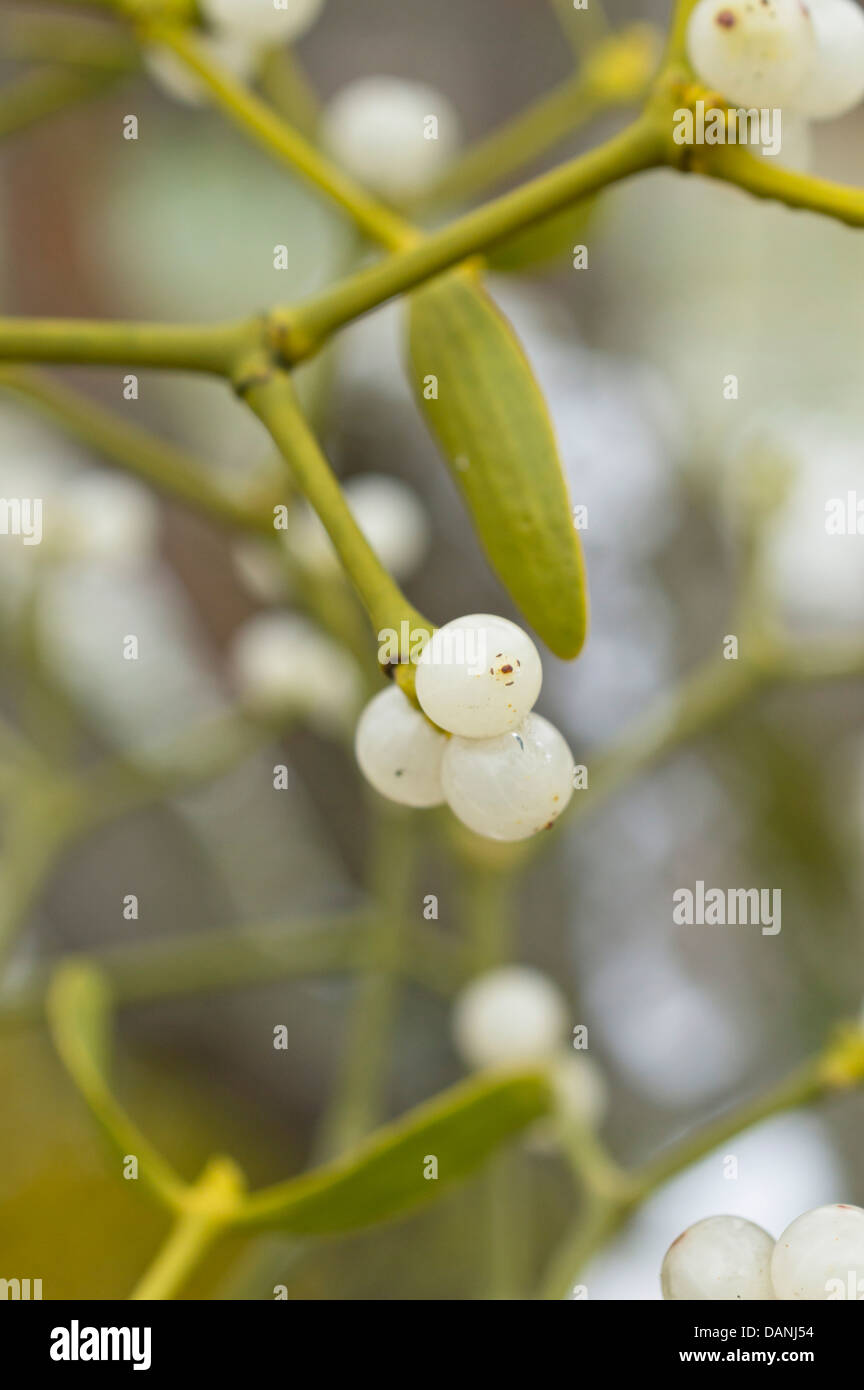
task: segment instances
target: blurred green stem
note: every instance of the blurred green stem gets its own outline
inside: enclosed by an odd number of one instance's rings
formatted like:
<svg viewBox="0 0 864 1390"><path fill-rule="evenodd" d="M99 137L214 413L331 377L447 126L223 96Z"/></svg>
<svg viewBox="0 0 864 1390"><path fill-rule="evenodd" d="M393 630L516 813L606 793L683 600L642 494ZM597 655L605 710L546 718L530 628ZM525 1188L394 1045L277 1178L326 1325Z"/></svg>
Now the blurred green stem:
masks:
<svg viewBox="0 0 864 1390"><path fill-rule="evenodd" d="M213 58L192 31L155 24L146 26L145 36L170 48L184 64L202 80L224 113L277 160L298 172L346 211L356 226L372 240L390 249L398 249L413 243L419 235L410 225L355 182L276 112Z"/></svg>
<svg viewBox="0 0 864 1390"><path fill-rule="evenodd" d="M470 200L548 151L601 112L634 103L646 95L656 63L656 45L646 28L633 28L605 42L588 57L581 72L565 80L486 137L474 143L449 166L439 181L408 208L413 213L444 204Z"/></svg>
<svg viewBox="0 0 864 1390"><path fill-rule="evenodd" d="M577 58L581 58L588 47L597 42L609 33L610 25L600 0L587 0L587 4L581 9L577 9L573 0L550 0L564 35Z"/></svg>
<svg viewBox="0 0 864 1390"><path fill-rule="evenodd" d="M273 507L281 501L281 497L258 498L245 502L222 491L208 477L203 464L179 447L162 439L44 373L17 367L3 366L0 370L0 388L32 405L73 437L83 442L107 461L142 479L164 495L175 498L219 522L241 530L273 535Z"/></svg>
<svg viewBox="0 0 864 1390"><path fill-rule="evenodd" d="M405 927L411 912L411 897L418 850L416 825L411 813L383 804L376 811L370 875L370 892L373 897L375 920L366 942L366 970L355 979L345 1041L342 1049L343 1067L322 1126L321 1151L328 1158L348 1150L373 1129L381 1115L400 989L399 985L406 944Z"/></svg>
<svg viewBox="0 0 864 1390"><path fill-rule="evenodd" d="M377 949L378 916L366 907L333 918L315 917L208 930L158 940L125 944L88 952L85 959L106 977L118 1006L270 985L282 980L319 975L351 974L367 968ZM400 964L403 977L430 991L449 997L465 978L463 955L429 931L408 933ZM45 994L51 978L63 959L39 964L0 993L0 1031L40 1021L44 1016Z"/></svg>

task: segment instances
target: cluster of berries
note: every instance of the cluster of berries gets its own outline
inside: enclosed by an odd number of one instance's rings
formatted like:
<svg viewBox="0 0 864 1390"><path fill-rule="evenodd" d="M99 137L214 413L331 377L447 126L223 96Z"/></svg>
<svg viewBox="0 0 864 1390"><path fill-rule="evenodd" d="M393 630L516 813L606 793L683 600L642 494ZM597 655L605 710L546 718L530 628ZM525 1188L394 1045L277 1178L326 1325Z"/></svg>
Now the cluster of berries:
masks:
<svg viewBox="0 0 864 1390"><path fill-rule="evenodd" d="M749 108L781 108L807 120L832 119L850 110L864 98L864 13L854 0L757 0L700 0L690 18L687 34L688 57L699 78L731 102Z"/></svg>
<svg viewBox="0 0 864 1390"><path fill-rule="evenodd" d="M369 782L386 797L412 807L432 807L446 802L463 823L478 834L498 841L518 841L550 826L565 808L573 792L575 768L571 751L557 728L532 711L542 683L542 665L535 645L520 627L503 618L478 613L459 618L436 630L420 655L416 673L417 709L396 685L376 695L365 708L358 723L355 744L358 763Z"/></svg>
<svg viewBox="0 0 864 1390"><path fill-rule="evenodd" d="M749 1220L727 1215L706 1218L689 1227L669 1246L661 1270L662 1293L665 1300L755 1301L766 1300L864 1300L864 1208L837 1203L808 1211L792 1222L776 1242L764 1229Z"/></svg>

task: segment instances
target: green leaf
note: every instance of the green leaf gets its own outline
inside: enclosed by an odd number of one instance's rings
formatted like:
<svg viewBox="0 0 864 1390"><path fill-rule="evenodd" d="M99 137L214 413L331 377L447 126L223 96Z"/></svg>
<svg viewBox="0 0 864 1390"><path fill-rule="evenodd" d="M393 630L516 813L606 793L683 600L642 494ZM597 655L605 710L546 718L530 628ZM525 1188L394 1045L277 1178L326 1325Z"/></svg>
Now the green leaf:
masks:
<svg viewBox="0 0 864 1390"><path fill-rule="evenodd" d="M442 277L410 297L409 350L411 379L421 408L446 457L490 563L527 620L555 654L568 660L579 654L587 631L587 605L582 553L547 408L522 349L509 324L472 273L463 271ZM429 398L429 377L437 381L437 398Z"/></svg>
<svg viewBox="0 0 864 1390"><path fill-rule="evenodd" d="M522 230L490 250L485 257L489 269L499 273L517 273L529 270L535 272L545 270L556 271L571 264L575 247L585 244L588 227L596 206L596 199L588 198Z"/></svg>
<svg viewBox="0 0 864 1390"><path fill-rule="evenodd" d="M67 1071L109 1140L122 1156L131 1155L138 1159L140 1176L167 1205L177 1208L183 1186L182 1180L144 1138L113 1096L108 1077L112 1027L112 999L109 985L102 974L86 962L73 961L59 967L49 988L46 999L46 1015L56 1050Z"/></svg>
<svg viewBox="0 0 864 1390"><path fill-rule="evenodd" d="M466 1177L513 1135L551 1110L553 1103L549 1082L543 1072L492 1073L453 1088L380 1130L345 1158L248 1197L236 1220L240 1226L279 1227L302 1235L330 1235L370 1226L433 1202L450 1185ZM430 1156L438 1160L438 1178L423 1176Z"/></svg>

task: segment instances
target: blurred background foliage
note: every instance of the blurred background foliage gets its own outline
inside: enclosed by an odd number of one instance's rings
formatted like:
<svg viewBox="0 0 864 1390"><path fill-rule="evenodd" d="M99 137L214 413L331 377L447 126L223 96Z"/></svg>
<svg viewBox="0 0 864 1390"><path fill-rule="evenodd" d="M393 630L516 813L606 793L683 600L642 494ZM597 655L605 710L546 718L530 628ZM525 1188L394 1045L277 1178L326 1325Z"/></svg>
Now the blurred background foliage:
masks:
<svg viewBox="0 0 864 1390"><path fill-rule="evenodd" d="M574 499L589 508L586 550L594 627L583 657L570 668L546 654L541 710L560 724L582 762L736 629L727 485L741 437L756 426L776 434L799 473L834 458L831 495L864 486L863 397L864 236L823 219L757 203L732 189L660 172L601 196L540 267L490 281L523 341L551 407ZM568 992L610 1088L607 1140L624 1161L635 1161L815 1048L835 1018L858 1011L864 982L861 919L861 684L855 681L774 691L624 790L589 820L568 825L515 888L516 955L549 972ZM307 294L347 268L358 253L344 219L206 111L175 106L137 75L99 99L12 137L0 146L0 280L6 313L215 320ZM11 971L54 954L276 918L337 911L363 900L369 817L360 777L343 747L301 728L216 783L106 827L61 862L31 914ZM146 1131L189 1174L215 1149L234 1153L256 1183L296 1173L315 1153L315 1130L342 1051L351 980L337 975L124 1009L118 1035L123 1097ZM225 535L172 503L161 502L159 562L129 577L70 572L47 599L52 664L89 710L91 753L192 726L230 696L226 654L232 633L254 608ZM123 1297L164 1235L164 1217L122 1183L38 1027L0 1033L0 1276L43 1278L46 1297ZM323 101L358 74L395 73L438 86L458 110L470 142L567 77L574 60L551 8L535 0L331 1L298 52ZM485 565L403 379L400 310L387 307L348 330L300 377L340 476L376 471L404 478L424 500L434 542L408 593L438 623L467 611L512 612ZM469 1299L484 1296L503 1256L489 1241L488 1211L499 1176L484 1174L413 1220L311 1250L277 1239L225 1243L186 1292L189 1296L263 1298L284 1283L291 1299ZM772 1122L736 1142L740 1179L722 1182L718 1158L701 1164L655 1199L588 1277L592 1297L654 1299L665 1245L692 1219L729 1209L777 1231L804 1208L835 1200L864 1203L861 1102ZM139 400L122 402L121 372L97 369L58 373L87 394L196 452L222 480L252 474L269 454L264 433L220 384L143 372ZM406 985L390 1054L386 1112L396 1114L459 1076L444 1001ZM574 1201L560 1161L523 1148L504 1156L518 1286L529 1287ZM807 612L777 561L786 618L810 631L859 630L864 611L864 542L845 537L837 565L812 561ZM716 885L770 885L783 890L783 933L673 927L671 893L699 878ZM4 397L0 402L0 495L19 495L22 479L74 470L93 459ZM442 935L458 931L462 885L438 817L423 815L415 901L438 894ZM818 129L812 169L855 185L864 182L861 111ZM614 114L562 143L532 169L589 146L624 118ZM665 22L665 6L614 0L611 19ZM142 634L135 683L116 656L118 633ZM581 223L590 269L575 273L565 248ZM274 761L290 764L290 790L272 792ZM818 544L805 519L794 539L799 555ZM140 921L122 919L122 898L140 894ZM139 141L121 139L122 117L139 115ZM290 1050L273 1050L272 1027L288 1024ZM739 376L740 399L723 400L724 374ZM289 269L273 270L273 247L286 242Z"/></svg>

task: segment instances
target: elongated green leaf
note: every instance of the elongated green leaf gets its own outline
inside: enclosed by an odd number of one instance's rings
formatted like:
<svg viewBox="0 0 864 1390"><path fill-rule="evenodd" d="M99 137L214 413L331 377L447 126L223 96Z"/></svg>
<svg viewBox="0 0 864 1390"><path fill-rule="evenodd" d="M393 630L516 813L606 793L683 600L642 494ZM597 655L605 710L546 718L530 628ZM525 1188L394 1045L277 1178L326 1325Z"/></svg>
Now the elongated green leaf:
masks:
<svg viewBox="0 0 864 1390"><path fill-rule="evenodd" d="M549 1082L541 1072L492 1074L457 1086L380 1130L346 1158L295 1179L250 1196L238 1217L240 1226L281 1227L297 1234L328 1235L366 1227L433 1202L445 1188L467 1176L507 1140L553 1107ZM430 1159L437 1161L437 1177L430 1176Z"/></svg>
<svg viewBox="0 0 864 1390"><path fill-rule="evenodd" d="M524 616L555 654L568 660L579 654L587 629L587 605L582 555L548 411L524 353L509 324L472 273L462 271L439 279L410 297L409 348L411 378L419 404L446 457L490 563Z"/></svg>
<svg viewBox="0 0 864 1390"><path fill-rule="evenodd" d="M104 977L86 962L71 962L59 968L49 989L46 1001L46 1013L57 1052L67 1071L108 1138L122 1155L132 1155L138 1159L140 1176L168 1205L177 1206L183 1182L143 1137L113 1097L108 1078L112 1017L110 989Z"/></svg>
<svg viewBox="0 0 864 1390"><path fill-rule="evenodd" d="M490 250L485 258L490 270L500 273L517 273L529 270L534 272L547 270L556 272L570 265L577 246L585 244L588 229L597 205L597 199L588 198L522 230Z"/></svg>

